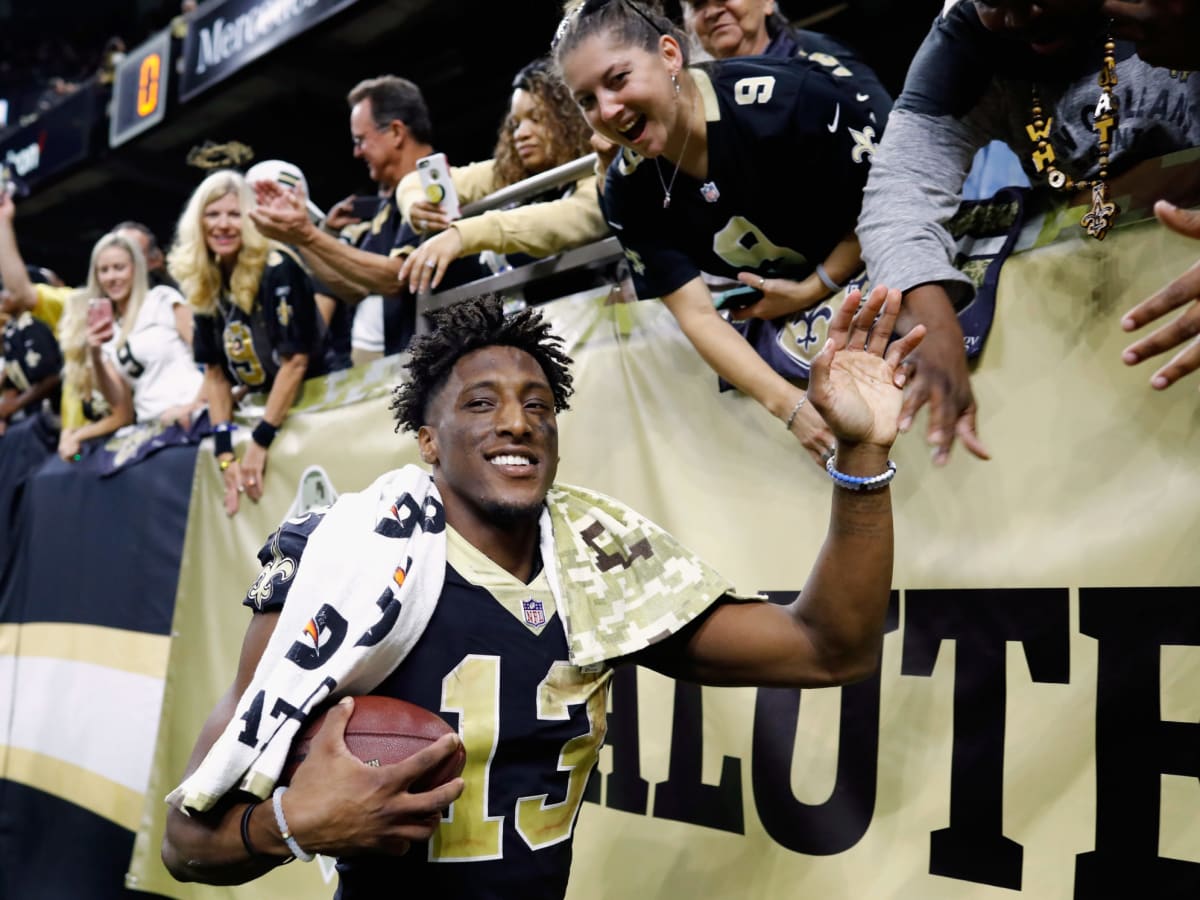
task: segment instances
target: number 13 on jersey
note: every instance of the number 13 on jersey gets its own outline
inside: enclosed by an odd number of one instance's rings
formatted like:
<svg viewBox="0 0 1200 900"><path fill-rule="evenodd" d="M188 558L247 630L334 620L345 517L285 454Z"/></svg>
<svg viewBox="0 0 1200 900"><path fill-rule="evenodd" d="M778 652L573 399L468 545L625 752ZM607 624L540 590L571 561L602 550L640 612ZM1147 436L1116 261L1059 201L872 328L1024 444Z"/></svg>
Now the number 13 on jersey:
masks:
<svg viewBox="0 0 1200 900"><path fill-rule="evenodd" d="M557 772L567 776L564 799L551 804L549 794L518 798L514 810L490 810L488 801L491 767L500 735L500 684L501 660L499 656L469 654L443 679L442 709L459 715L460 733L467 750L467 766L463 774L466 786L435 834L430 847L430 859L442 861L465 861L501 858L504 815L515 815L515 830L532 850L552 845L570 838L588 779L606 732L606 687L612 672L586 673L566 662L555 662L538 688L537 713L539 721L568 721L571 707L585 704L589 730L565 742L558 757Z"/></svg>

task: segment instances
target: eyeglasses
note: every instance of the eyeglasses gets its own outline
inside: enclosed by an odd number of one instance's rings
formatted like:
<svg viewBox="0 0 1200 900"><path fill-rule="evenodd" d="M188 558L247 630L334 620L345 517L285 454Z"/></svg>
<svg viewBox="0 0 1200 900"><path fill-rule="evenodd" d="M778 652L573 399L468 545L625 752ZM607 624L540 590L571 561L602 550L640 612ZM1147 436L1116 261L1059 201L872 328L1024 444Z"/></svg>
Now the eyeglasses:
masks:
<svg viewBox="0 0 1200 900"><path fill-rule="evenodd" d="M585 1L569 13L561 20L551 44L551 50L554 50L575 21L592 14L606 7L613 0L583 0ZM650 16L631 0L617 0L639 15L657 34L662 35L666 33Z"/></svg>

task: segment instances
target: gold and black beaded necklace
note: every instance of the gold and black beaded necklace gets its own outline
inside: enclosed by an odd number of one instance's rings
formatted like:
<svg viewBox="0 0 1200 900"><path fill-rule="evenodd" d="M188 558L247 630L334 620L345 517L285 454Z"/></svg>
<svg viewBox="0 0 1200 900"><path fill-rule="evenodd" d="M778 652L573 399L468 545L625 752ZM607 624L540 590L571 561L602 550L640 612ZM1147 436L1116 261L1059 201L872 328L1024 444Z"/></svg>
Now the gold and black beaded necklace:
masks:
<svg viewBox="0 0 1200 900"><path fill-rule="evenodd" d="M1092 205L1080 220L1080 225L1089 236L1102 241L1121 211L1119 206L1111 201L1107 184L1109 157L1118 122L1118 99L1113 92L1118 83L1115 59L1115 44L1110 35L1105 38L1103 65L1097 78L1101 93L1094 112L1092 128L1098 135L1099 163L1097 178L1076 182L1055 165L1056 153L1049 137L1054 117L1044 116L1041 100L1036 85L1031 88L1031 123L1026 125L1026 131L1035 148L1029 155L1037 172L1045 174L1048 185L1055 190L1070 191L1092 189Z"/></svg>

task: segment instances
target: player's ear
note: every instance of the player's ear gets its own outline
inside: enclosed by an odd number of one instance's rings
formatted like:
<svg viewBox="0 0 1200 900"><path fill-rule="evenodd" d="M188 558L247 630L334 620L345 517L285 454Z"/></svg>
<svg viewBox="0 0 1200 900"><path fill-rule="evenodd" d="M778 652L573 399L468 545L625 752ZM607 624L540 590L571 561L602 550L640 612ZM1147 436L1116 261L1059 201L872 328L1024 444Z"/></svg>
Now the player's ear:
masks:
<svg viewBox="0 0 1200 900"><path fill-rule="evenodd" d="M428 425L422 425L418 431L417 437L420 456L423 462L430 465L436 465L438 461L437 439L435 429Z"/></svg>

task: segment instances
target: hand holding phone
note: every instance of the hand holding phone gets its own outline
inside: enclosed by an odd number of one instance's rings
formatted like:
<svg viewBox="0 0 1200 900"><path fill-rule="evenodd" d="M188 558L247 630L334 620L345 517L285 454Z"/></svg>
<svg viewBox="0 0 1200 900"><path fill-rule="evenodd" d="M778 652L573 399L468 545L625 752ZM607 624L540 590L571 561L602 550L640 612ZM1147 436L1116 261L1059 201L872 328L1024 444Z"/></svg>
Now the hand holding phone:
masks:
<svg viewBox="0 0 1200 900"><path fill-rule="evenodd" d="M461 218L461 213L455 187L450 175L448 162L444 153L435 153L417 160L416 165L420 180L427 199L439 207L452 219Z"/></svg>
<svg viewBox="0 0 1200 900"><path fill-rule="evenodd" d="M112 301L106 297L97 297L88 300L87 323L89 331L97 330L103 326L112 326L114 316Z"/></svg>
<svg viewBox="0 0 1200 900"><path fill-rule="evenodd" d="M760 289L747 285L743 285L716 294L713 299L715 307L719 310L734 310L741 309L754 304L763 298L763 293Z"/></svg>

